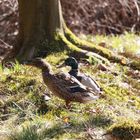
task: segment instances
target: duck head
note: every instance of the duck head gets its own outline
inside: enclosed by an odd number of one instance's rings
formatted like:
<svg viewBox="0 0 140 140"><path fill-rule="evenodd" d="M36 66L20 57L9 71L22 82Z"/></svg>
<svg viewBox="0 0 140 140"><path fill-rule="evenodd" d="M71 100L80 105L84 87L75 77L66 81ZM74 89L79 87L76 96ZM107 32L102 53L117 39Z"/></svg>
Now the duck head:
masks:
<svg viewBox="0 0 140 140"><path fill-rule="evenodd" d="M78 69L78 64L77 60L73 57L71 57L67 58L64 62L64 63L57 67L59 67L60 68L65 66L69 66L73 69Z"/></svg>
<svg viewBox="0 0 140 140"><path fill-rule="evenodd" d="M36 59L29 60L24 63L27 65L28 65L36 67L44 71L44 70L48 72L52 71L51 70L51 67L49 63L44 61L43 59L39 58L34 58Z"/></svg>

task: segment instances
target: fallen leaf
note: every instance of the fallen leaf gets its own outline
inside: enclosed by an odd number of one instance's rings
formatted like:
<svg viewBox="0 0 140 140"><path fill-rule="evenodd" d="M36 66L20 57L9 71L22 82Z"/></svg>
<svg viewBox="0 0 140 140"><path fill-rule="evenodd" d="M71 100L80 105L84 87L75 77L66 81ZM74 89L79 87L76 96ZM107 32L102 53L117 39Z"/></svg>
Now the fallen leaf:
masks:
<svg viewBox="0 0 140 140"><path fill-rule="evenodd" d="M124 58L122 58L121 61L122 64L127 64L127 60Z"/></svg>
<svg viewBox="0 0 140 140"><path fill-rule="evenodd" d="M98 45L105 48L106 46L107 48L106 42L100 42Z"/></svg>
<svg viewBox="0 0 140 140"><path fill-rule="evenodd" d="M64 123L68 123L69 122L69 118L67 117L66 117L63 119Z"/></svg>

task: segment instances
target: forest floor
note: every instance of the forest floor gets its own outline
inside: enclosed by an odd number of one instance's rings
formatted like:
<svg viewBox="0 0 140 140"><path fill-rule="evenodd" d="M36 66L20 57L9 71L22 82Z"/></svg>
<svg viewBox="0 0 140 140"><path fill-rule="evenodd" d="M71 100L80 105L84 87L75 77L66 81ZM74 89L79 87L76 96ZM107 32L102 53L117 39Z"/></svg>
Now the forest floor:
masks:
<svg viewBox="0 0 140 140"><path fill-rule="evenodd" d="M99 99L88 104L72 103L72 108L69 110L64 107L64 101L54 96L50 93L52 99L47 102L43 100L42 96L46 91L47 87L43 83L41 75L41 71L35 68L18 64L19 63L13 64L13 69L3 68L0 65L0 139L3 140L95 140L114 140L118 139L123 140L134 140L140 137L140 71L131 69L128 67L115 63L104 64L91 58L90 58L85 61L80 61L81 65L80 70L90 75L97 81L104 91L105 98ZM136 35L127 33L120 36L87 36L81 35L81 38L94 42L95 45L100 45L103 47L107 47L119 54L122 54L129 57L129 61L135 59L140 60L140 38ZM51 54L45 59L51 63L55 72L61 71L55 68L61 61L67 57L67 52L63 52L59 53ZM63 71L68 71L68 69L64 67Z"/></svg>
<svg viewBox="0 0 140 140"><path fill-rule="evenodd" d="M140 71L131 69L128 67L117 64L118 63L103 64L95 59L90 58L87 60L82 62L80 69L84 72L90 75L97 81L104 91L105 98L99 99L89 104L84 104L72 103L72 108L69 110L64 108L64 101L56 97L51 92L51 100L45 102L42 97L46 90L47 89L42 80L41 71L35 68L30 67L18 64L17 62L12 69L5 68L3 69L0 65L0 140L94 140L115 140L119 139L130 140L137 139L140 135ZM106 0L104 3L100 0L98 6L96 4L92 4L94 0L88 0L92 3L89 3L85 0L84 2L79 0L67 1L62 0L63 4L64 16L69 27L76 33L87 33L85 34L94 33L122 33L127 29L130 31L136 22L137 16L137 11L133 1L128 3L128 8L126 5L122 6L119 0L118 1ZM0 11L1 15L0 22L0 61L3 59L15 44L15 39L18 33L18 7L17 0L0 0ZM92 42L97 46L99 45L110 49L119 54L126 56L130 61L134 59L140 62L140 35L126 33L119 36L91 36L80 35L81 38ZM54 70L57 72L56 65L60 63L63 59L67 57L67 52L62 52L49 55L46 59L52 64ZM100 20L95 18L99 15L101 15ZM68 69L64 69L64 71L68 71ZM118 16L112 16L118 14ZM92 23L94 19L95 23Z"/></svg>
<svg viewBox="0 0 140 140"><path fill-rule="evenodd" d="M104 91L105 98L99 99L89 104L72 103L72 108L69 110L64 108L64 101L54 96L50 92L51 98L47 103L43 100L42 95L48 91L42 80L41 71L35 68L30 67L18 64L17 62L12 69L0 67L0 140L78 140L115 140L119 139L130 140L140 138L140 71L131 69L131 68L115 63L103 64L95 59L90 58L85 61L81 61L81 65L80 70L92 76L97 81ZM103 4L102 0L96 1L99 3L95 4L92 0L86 1L88 0L73 0L73 2L61 0L65 19L70 28L76 33L87 33L85 34L94 33L122 33L126 30L132 30L137 20L137 12L135 4L131 1L126 5L124 5L118 1L106 0ZM115 53L123 55L127 57L129 61L134 60L140 62L140 35L125 33L119 36L104 36L98 35L94 36L81 34L80 38L93 42L95 46L100 46L111 49ZM0 62L5 57L15 44L15 39L18 33L18 24L17 20L18 16L18 7L17 0L0 0L0 12L2 16L0 18ZM59 53L51 54L45 59L52 64L53 68L56 72L61 71L56 69L56 65L60 63L64 58L68 57L66 52ZM98 19L99 15L101 13L101 20ZM139 29L139 22L136 27ZM67 72L69 69L62 69ZM115 11L115 7L119 7ZM112 16L114 15L121 15L119 16ZM123 59L124 64L126 63ZM120 22L118 26L118 21Z"/></svg>

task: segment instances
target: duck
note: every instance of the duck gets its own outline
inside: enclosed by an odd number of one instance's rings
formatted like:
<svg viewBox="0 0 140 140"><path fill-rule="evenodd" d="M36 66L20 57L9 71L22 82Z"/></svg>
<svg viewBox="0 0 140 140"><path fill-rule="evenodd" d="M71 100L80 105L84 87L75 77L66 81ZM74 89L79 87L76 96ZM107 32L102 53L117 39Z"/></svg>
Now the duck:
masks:
<svg viewBox="0 0 140 140"><path fill-rule="evenodd" d="M80 72L79 69L79 65L77 60L73 57L68 57L63 63L58 65L58 66L56 67L61 68L65 66L70 66L71 68L71 69L68 73L72 76L73 76L84 85L89 88L90 88L95 92L98 94L103 94L103 92L101 88L97 82L90 76L86 74Z"/></svg>
<svg viewBox="0 0 140 140"><path fill-rule="evenodd" d="M89 89L81 83L73 76L68 73L61 72L57 73L55 73L53 72L50 64L43 59L41 58L37 58L30 60L26 61L26 64L32 66L36 67L40 69L41 69L42 73L42 77L44 82L48 88L53 94L54 95L64 100L66 104L65 104L67 108L70 108L70 103L73 102L86 103L99 98L99 96L95 95L95 93L91 90Z"/></svg>

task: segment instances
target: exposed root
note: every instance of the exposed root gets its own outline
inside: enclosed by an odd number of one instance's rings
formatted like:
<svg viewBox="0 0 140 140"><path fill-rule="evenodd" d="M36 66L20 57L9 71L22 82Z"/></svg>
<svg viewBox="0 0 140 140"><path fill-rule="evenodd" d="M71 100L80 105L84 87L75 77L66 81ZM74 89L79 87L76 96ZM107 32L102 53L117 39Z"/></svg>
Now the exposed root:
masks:
<svg viewBox="0 0 140 140"><path fill-rule="evenodd" d="M83 40L82 40L77 37L65 26L65 31L67 39L80 48L85 50L97 53L102 56L107 58L108 59L112 61L114 61L114 60L118 62L124 57L122 56L116 56L116 54L115 54L110 50L107 49L100 46L98 46L98 47L93 44L93 43Z"/></svg>
<svg viewBox="0 0 140 140"><path fill-rule="evenodd" d="M67 39L63 34L59 33L58 32L59 41L62 41L67 48L65 48L71 51L69 52L73 54L72 55L77 57L78 58L82 58L80 57L85 58L94 57L95 58L102 61L104 63L109 63L108 59L105 58L97 54L84 49L78 47Z"/></svg>
<svg viewBox="0 0 140 140"><path fill-rule="evenodd" d="M100 55L97 55L101 57L102 55L104 59L105 57L107 61L107 59L110 60L112 62L116 62L122 64L120 65L124 65L130 67L135 70L135 69L140 70L140 63L136 61L134 61L134 60L130 62L126 57L119 55L118 55L114 53L110 50L106 48L104 48L100 46L98 46L98 47L93 44L93 43L86 41L80 39L76 36L68 29L66 25L64 25L65 29L64 27L65 31L65 34L68 40L74 44L74 45L78 46L79 49L81 49L85 50L89 52L94 52L94 54L91 53L91 55L98 54Z"/></svg>

